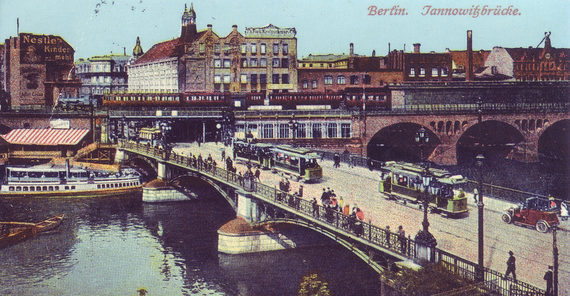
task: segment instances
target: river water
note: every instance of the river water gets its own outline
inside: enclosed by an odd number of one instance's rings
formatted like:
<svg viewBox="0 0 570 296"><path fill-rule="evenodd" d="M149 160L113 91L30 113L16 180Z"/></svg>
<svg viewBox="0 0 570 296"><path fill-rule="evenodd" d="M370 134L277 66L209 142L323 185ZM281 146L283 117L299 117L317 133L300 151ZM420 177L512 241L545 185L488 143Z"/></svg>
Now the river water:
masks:
<svg viewBox="0 0 570 296"><path fill-rule="evenodd" d="M0 200L0 220L34 222L62 213L66 215L64 222L54 231L37 236L19 244L0 250L0 295L139 295L138 290L143 289L148 291L147 295L298 295L299 288L307 286L306 276L312 276L316 285L330 290L331 295L379 295L377 275L353 254L337 245L244 255L224 255L217 252L217 229L226 222L235 217L235 213L223 199L208 192L202 192L203 200L157 204L143 204L138 196L128 196L105 199L98 198L54 199L46 198L8 199Z"/></svg>

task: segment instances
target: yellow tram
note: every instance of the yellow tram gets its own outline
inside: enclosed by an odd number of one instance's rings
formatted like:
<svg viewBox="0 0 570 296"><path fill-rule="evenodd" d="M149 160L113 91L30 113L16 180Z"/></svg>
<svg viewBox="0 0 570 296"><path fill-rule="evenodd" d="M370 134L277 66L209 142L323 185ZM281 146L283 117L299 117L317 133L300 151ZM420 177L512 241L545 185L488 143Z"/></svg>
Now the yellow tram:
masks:
<svg viewBox="0 0 570 296"><path fill-rule="evenodd" d="M272 149L273 154L272 161L272 170L279 171L283 173L291 175L294 178L298 180L302 179L306 182L319 181L322 177L322 168L317 161L321 157L315 152L305 148L297 148L290 145L279 145Z"/></svg>
<svg viewBox="0 0 570 296"><path fill-rule="evenodd" d="M455 216L464 214L468 212L467 203L467 199L464 193L461 189L455 194L454 189L468 181L460 175L451 175L448 171L440 169L429 169L429 184L426 188L422 179L426 178L425 169L416 164L390 161L386 163L380 170L379 192L383 193L387 198L406 202L417 203L421 203L427 195L429 207L433 210L441 212L451 216Z"/></svg>

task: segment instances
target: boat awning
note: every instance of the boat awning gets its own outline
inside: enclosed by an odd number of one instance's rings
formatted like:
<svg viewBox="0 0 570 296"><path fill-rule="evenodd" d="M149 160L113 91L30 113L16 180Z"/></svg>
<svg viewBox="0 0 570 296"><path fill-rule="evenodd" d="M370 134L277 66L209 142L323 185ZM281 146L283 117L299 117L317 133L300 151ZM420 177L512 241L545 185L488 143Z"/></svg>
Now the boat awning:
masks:
<svg viewBox="0 0 570 296"><path fill-rule="evenodd" d="M47 128L43 129L15 129L5 135L0 136L9 144L30 145L76 145L86 136L90 129L56 129Z"/></svg>

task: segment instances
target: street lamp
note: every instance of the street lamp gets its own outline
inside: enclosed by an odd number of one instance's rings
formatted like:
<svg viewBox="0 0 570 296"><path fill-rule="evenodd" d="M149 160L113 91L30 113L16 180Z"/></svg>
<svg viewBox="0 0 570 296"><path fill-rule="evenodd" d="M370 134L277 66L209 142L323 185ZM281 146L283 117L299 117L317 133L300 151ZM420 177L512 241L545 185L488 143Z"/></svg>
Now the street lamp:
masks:
<svg viewBox="0 0 570 296"><path fill-rule="evenodd" d="M289 126L292 133L292 139L295 140L296 136L296 132L298 128L298 124L295 119L295 115L293 113L293 116L291 120L289 122Z"/></svg>
<svg viewBox="0 0 570 296"><path fill-rule="evenodd" d="M424 191L423 207L424 213L424 219L422 223L423 229L419 231L415 238L418 248L418 258L424 262L434 262L435 258L435 246L438 244L435 238L429 231L429 224L427 216L428 212L428 201L429 195L428 191L431 179L428 163L424 161L424 154L423 152L425 144L429 142L429 135L424 127L422 127L416 132L415 139L416 143L420 144L421 148L421 160L425 170L422 176L422 183Z"/></svg>
<svg viewBox="0 0 570 296"><path fill-rule="evenodd" d="M480 174L479 178L477 202L478 210L478 266L477 281L484 281L483 271L484 261L484 205L482 197L483 197L483 164L485 157L480 153L476 158L476 162L479 169Z"/></svg>
<svg viewBox="0 0 570 296"><path fill-rule="evenodd" d="M557 243L557 233L558 227L559 226L555 225L552 227L553 239L553 291L553 296L558 296L558 284L559 266L558 259L559 253Z"/></svg>

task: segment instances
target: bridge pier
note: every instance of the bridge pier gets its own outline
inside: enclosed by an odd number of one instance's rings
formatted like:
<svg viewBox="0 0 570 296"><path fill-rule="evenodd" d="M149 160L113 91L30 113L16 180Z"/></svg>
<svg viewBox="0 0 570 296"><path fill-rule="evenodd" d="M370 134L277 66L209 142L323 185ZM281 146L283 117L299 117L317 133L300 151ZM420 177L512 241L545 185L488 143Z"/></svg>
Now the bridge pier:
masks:
<svg viewBox="0 0 570 296"><path fill-rule="evenodd" d="M238 197L237 202L237 215L242 218L249 222L259 222L261 217L261 212L259 209L258 202L254 199L252 194L248 192L242 190L238 190L237 193Z"/></svg>
<svg viewBox="0 0 570 296"><path fill-rule="evenodd" d="M126 161L127 160L127 156L124 150L122 149L117 148L116 150L115 159L115 163L122 163Z"/></svg>
<svg viewBox="0 0 570 296"><path fill-rule="evenodd" d="M167 166L166 162L160 161L158 162L157 173L157 178L162 179L160 180L167 181L169 178L168 173Z"/></svg>

